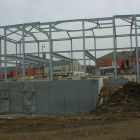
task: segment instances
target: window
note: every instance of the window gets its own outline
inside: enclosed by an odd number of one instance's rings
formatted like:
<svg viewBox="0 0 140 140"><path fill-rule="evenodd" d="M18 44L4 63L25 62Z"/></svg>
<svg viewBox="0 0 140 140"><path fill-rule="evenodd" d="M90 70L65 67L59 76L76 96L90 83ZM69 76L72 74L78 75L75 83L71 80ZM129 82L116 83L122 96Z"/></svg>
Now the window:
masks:
<svg viewBox="0 0 140 140"><path fill-rule="evenodd" d="M100 61L100 65L104 65L104 61Z"/></svg>

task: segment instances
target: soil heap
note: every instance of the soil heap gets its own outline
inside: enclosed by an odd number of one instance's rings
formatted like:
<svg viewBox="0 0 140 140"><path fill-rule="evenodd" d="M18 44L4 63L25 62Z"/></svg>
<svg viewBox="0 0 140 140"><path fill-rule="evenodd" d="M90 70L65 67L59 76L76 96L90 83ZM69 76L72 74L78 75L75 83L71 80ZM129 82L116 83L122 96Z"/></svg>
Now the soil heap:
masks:
<svg viewBox="0 0 140 140"><path fill-rule="evenodd" d="M91 111L92 112L99 114L98 113L115 112L122 112L136 111L140 111L140 84L135 82L129 82L123 85L125 86L122 87L114 87L104 86L101 90L99 102L96 109Z"/></svg>

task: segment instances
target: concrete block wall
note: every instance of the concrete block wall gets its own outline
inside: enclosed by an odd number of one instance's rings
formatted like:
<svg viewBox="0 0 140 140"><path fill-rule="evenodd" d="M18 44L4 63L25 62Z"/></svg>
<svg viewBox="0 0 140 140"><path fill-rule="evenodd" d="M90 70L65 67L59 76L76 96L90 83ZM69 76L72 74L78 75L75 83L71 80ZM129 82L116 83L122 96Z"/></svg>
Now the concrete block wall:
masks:
<svg viewBox="0 0 140 140"><path fill-rule="evenodd" d="M2 114L6 113L11 114L18 114L25 115L29 114L34 115L51 115L68 114L72 114L85 113L96 107L96 103L97 103L100 90L101 87L103 83L101 80L95 79L97 80L90 79L92 80L72 80L50 81L36 81L16 82L17 81L11 82L0 82L0 113Z"/></svg>

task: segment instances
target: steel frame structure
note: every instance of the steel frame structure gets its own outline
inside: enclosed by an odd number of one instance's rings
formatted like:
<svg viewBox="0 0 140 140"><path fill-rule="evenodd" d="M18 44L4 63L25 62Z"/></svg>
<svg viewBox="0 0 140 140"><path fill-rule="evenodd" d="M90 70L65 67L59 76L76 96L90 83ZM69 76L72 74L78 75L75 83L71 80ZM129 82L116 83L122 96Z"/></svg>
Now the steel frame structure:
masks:
<svg viewBox="0 0 140 140"><path fill-rule="evenodd" d="M25 79L25 73L26 63L33 63L36 61L42 61L46 63L45 61L49 62L50 75L50 79L53 80L53 58L54 56L71 61L72 63L74 59L73 57L73 53L78 52L83 52L83 59L79 59L77 60L82 60L84 65L84 73L86 73L86 61L90 59L86 58L87 53L93 58L97 59L97 51L105 51L110 50L114 51L114 63L115 75L113 76L117 77L117 58L116 56L117 50L121 50L130 49L131 51L136 50L136 58L137 72L136 77L138 82L140 82L139 56L139 49L138 38L140 35L139 31L140 27L140 15L138 14L136 15L116 15L111 17L99 18L85 19L65 20L53 22L46 22L42 23L38 22L30 23L18 24L14 25L0 26L0 30L3 30L3 34L0 35L0 70L3 62L4 66L5 80L7 80L7 65L11 63L10 59L15 61L16 66L17 66L19 61L22 65L24 81ZM34 57L34 62L32 57L31 60L28 55L26 54L32 54L32 55L36 54L40 57L41 52L40 51L40 43L42 43L43 42L48 42L49 44L49 51L43 53L45 53L50 55L49 61L45 60L44 61L39 58L35 58ZM59 51L53 50L53 43L57 41L68 41L66 40L70 41L71 50L61 51ZM102 38L109 38L113 39L113 47L111 48L98 48L96 41L97 39L101 39ZM122 48L118 47L117 42L117 38L120 37L130 37L130 42L131 46L129 47ZM36 43L38 46L38 50L37 52L29 53L25 53L25 47L27 43ZM77 22L78 22L82 25L80 29L75 29L61 28L58 26L67 23L69 24ZM16 53L11 55L7 54L7 42L9 42L15 44L16 49ZM95 30L99 30L102 29L111 29L113 32L109 35L95 35L97 34L93 31ZM73 46L73 40L75 40L76 39L82 39L82 43L83 43L82 49L78 50L74 49ZM116 29L128 27L130 28L130 30L128 34L117 34ZM94 43L93 44L94 48L92 49L86 49L86 39L94 39ZM62 33L60 32L66 33L68 37L62 37L56 38L52 35L55 33ZM46 39L39 39L36 34L40 34L40 33L46 36ZM66 57L61 55L64 53L69 53L71 54L70 58L66 58ZM83 34L75 36L72 36L71 33L75 33L77 32L81 32ZM14 39L9 36L14 35L19 36L20 39ZM120 19L123 23L119 25L116 24L116 20ZM84 25L88 23L94 24L93 25L93 26L88 28ZM4 50L4 54L2 54L2 42L3 40ZM133 44L132 37L136 38L135 39L135 47ZM92 35L86 35L86 32L90 32L88 31L92 32ZM91 53L89 52L94 52L94 56L93 57ZM26 40L26 38L29 38L30 36L30 40ZM17 48L19 48L19 51L17 51ZM1 59L4 58L4 60ZM21 52L22 49L22 54ZM56 54L58 53L59 55Z"/></svg>

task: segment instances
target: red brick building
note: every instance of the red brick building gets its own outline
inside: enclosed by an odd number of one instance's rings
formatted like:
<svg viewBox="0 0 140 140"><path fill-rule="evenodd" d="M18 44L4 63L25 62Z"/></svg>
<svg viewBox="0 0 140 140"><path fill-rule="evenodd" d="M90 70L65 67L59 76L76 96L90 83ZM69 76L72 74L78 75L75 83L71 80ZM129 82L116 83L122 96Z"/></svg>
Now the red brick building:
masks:
<svg viewBox="0 0 140 140"><path fill-rule="evenodd" d="M8 80L10 78L16 78L16 74L17 76L18 77L22 77L23 75L23 70L22 69L18 70L14 67L15 68L11 67L8 67L7 70L7 76ZM41 68L31 68L25 69L25 74L27 77L32 76L43 75L44 71L44 67L39 67ZM1 79L4 79L5 76L3 71L0 76Z"/></svg>
<svg viewBox="0 0 140 140"><path fill-rule="evenodd" d="M114 52L110 52L112 53L109 53L97 59L96 63L96 67L97 71L101 73L101 75L104 75L108 73L108 74L111 73L113 74L114 72ZM123 51L121 52L117 52L117 68L123 68L121 67L127 68L128 66L126 65L129 65L129 69L130 67L131 69L132 65L136 65L136 59L135 54L132 55L131 51Z"/></svg>
<svg viewBox="0 0 140 140"><path fill-rule="evenodd" d="M42 74L43 76L44 71L44 67L39 67L41 68L31 68L25 69L25 75L28 76L36 76ZM15 69L11 71L11 74L12 78L16 78L16 75L19 77L23 75L23 70L17 70Z"/></svg>

